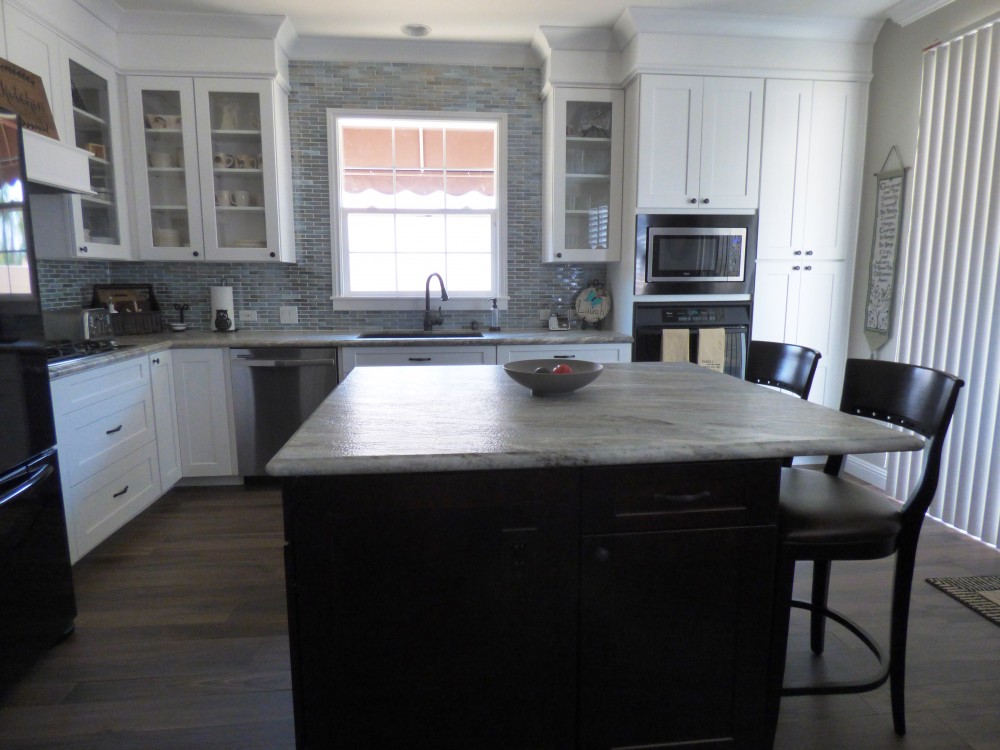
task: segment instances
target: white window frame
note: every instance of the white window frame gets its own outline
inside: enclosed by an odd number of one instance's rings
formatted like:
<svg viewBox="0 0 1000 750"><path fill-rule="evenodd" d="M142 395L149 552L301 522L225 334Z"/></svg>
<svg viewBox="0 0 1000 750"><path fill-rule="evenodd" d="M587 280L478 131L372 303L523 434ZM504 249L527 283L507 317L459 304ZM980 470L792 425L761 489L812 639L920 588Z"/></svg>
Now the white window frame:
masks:
<svg viewBox="0 0 1000 750"><path fill-rule="evenodd" d="M334 310L422 310L424 306L424 291L379 296L345 293L347 255L343 250L346 246L346 223L340 205L340 177L338 123L340 119L363 118L369 119L439 121L475 121L496 123L497 129L496 198L496 245L491 262L492 292L485 297L470 297L448 290L450 297L447 307L452 310L490 310L494 296L500 309L507 309L507 174L507 115L502 113L327 109L327 135L329 170L331 238L331 268L333 279L333 294L331 298ZM440 293L434 284L431 294Z"/></svg>

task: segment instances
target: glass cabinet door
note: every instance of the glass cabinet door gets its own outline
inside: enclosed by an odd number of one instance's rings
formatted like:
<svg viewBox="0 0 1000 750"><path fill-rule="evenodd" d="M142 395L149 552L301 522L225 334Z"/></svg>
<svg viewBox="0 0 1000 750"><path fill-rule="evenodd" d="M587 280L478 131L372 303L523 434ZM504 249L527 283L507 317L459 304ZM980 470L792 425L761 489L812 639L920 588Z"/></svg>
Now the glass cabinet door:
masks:
<svg viewBox="0 0 1000 750"><path fill-rule="evenodd" d="M94 194L81 196L82 237L76 238L86 244L118 246L122 244L121 222L123 213L119 204L118 170L115 163L117 144L113 141L111 96L107 79L71 59L69 63L74 133L76 146L89 152L90 184Z"/></svg>
<svg viewBox="0 0 1000 750"><path fill-rule="evenodd" d="M190 79L179 79L138 77L129 79L128 90L132 120L137 211L137 223L141 258L149 260L188 260L203 259L204 249L200 205L198 199L198 170L193 89Z"/></svg>
<svg viewBox="0 0 1000 750"><path fill-rule="evenodd" d="M207 249L211 258L231 260L273 258L274 230L273 224L274 190L274 150L273 137L266 136L271 120L271 104L264 102L266 91L259 82L232 83L224 88L210 81L198 80L199 121L208 121L207 142L203 132L200 137L208 152L201 155L202 169L211 160L210 192L203 196L203 205L211 215L205 226Z"/></svg>
<svg viewBox="0 0 1000 750"><path fill-rule="evenodd" d="M616 260L619 256L619 217L621 202L622 135L620 126L623 95L619 90L570 90L556 89L551 96L550 111L551 142L546 146L554 151L550 157L554 172L551 185L552 195L548 197L551 214L549 226L551 236L546 238L546 261L567 262Z"/></svg>

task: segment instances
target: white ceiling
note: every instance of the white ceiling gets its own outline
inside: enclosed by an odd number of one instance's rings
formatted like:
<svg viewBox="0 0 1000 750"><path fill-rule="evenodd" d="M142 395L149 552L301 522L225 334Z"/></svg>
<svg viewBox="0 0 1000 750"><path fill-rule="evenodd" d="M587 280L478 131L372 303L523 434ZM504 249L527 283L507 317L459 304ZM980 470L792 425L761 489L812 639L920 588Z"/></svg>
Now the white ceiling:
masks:
<svg viewBox="0 0 1000 750"><path fill-rule="evenodd" d="M882 21L888 9L898 4L900 0L647 0L631 3L624 0L423 0L419 4L408 0L227 0L114 0L125 11L220 13L236 13L287 16L299 37L316 36L387 40L405 38L399 30L403 24L418 23L432 27L428 40L528 44L540 26L611 28L624 9L632 5L686 11L731 12L741 14L763 14L794 17Z"/></svg>

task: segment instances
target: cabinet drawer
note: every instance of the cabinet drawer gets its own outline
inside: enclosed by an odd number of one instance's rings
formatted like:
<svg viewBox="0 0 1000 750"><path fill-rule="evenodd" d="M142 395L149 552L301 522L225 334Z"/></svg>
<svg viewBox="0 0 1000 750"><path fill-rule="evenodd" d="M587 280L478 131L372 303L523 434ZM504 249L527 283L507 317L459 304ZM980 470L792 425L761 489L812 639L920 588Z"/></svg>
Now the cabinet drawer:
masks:
<svg viewBox="0 0 1000 750"><path fill-rule="evenodd" d="M385 346L387 347L345 347L341 352L342 378L355 367L368 366L416 366L439 365L496 365L496 348L492 346L449 346L413 347Z"/></svg>
<svg viewBox="0 0 1000 750"><path fill-rule="evenodd" d="M57 422L57 433L62 467L68 485L72 486L102 470L155 439L155 432L151 393L148 387L140 387L62 416Z"/></svg>
<svg viewBox="0 0 1000 750"><path fill-rule="evenodd" d="M585 471L583 485L587 489L582 500L581 530L583 534L601 534L751 525L775 523L781 462L769 460L720 463L698 463L594 469Z"/></svg>
<svg viewBox="0 0 1000 750"><path fill-rule="evenodd" d="M53 400L54 412L57 416L85 407L149 383L148 357L144 356L97 368L74 375L52 381L51 390Z"/></svg>
<svg viewBox="0 0 1000 750"><path fill-rule="evenodd" d="M575 359L603 363L626 362L631 360L631 344L624 344L558 345L502 345L497 347L497 359L499 364L529 359L548 358L554 358L571 360Z"/></svg>
<svg viewBox="0 0 1000 750"><path fill-rule="evenodd" d="M154 502L160 494L160 488L155 443L151 443L129 455L73 488L66 499L78 558L84 555Z"/></svg>

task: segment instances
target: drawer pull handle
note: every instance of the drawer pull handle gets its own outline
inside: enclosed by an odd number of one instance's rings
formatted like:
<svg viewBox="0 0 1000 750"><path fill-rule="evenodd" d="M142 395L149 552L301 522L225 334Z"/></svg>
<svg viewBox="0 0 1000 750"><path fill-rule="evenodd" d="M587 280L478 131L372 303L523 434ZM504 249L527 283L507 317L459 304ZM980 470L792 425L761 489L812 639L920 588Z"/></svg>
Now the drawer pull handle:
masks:
<svg viewBox="0 0 1000 750"><path fill-rule="evenodd" d="M416 362L427 362L432 361L432 357L409 357L407 361Z"/></svg>
<svg viewBox="0 0 1000 750"><path fill-rule="evenodd" d="M110 435L118 432L122 430L123 429L123 425L121 424L117 426L117 427L110 430L106 431L106 435Z"/></svg>
<svg viewBox="0 0 1000 750"><path fill-rule="evenodd" d="M711 492L706 490L696 493L679 495L675 495L660 493L654 493L654 500L673 503L690 503L705 500L711 497Z"/></svg>
<svg viewBox="0 0 1000 750"><path fill-rule="evenodd" d="M127 493L130 486L126 485L123 489L118 492L113 494L112 497L115 498L119 497Z"/></svg>
<svg viewBox="0 0 1000 750"><path fill-rule="evenodd" d="M570 354L563 354L561 355L557 354L552 356L554 357L552 358L563 359L572 359L576 357L576 355Z"/></svg>

